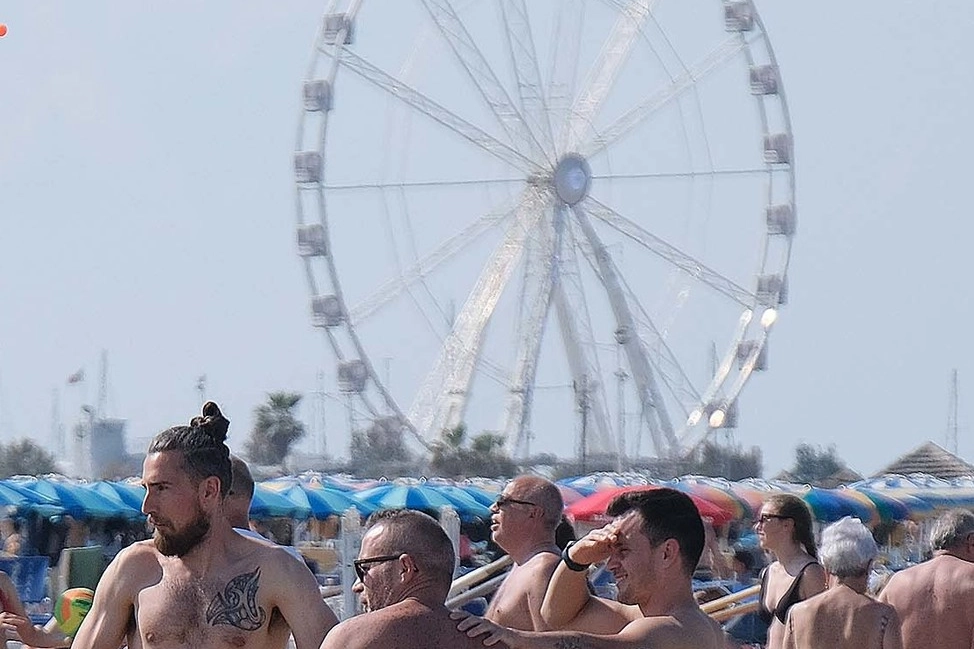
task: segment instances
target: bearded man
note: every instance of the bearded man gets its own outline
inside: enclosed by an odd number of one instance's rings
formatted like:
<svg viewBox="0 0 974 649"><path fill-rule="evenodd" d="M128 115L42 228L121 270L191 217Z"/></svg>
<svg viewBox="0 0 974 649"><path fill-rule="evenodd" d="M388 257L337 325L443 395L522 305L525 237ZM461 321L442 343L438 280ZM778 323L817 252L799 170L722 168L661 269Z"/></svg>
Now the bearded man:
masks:
<svg viewBox="0 0 974 649"><path fill-rule="evenodd" d="M189 426L176 426L162 431L151 442L144 461L142 482L147 491L142 508L154 530L153 539L133 544L119 553L99 582L91 609L72 644L79 649L116 649L125 644L131 649L194 647L237 649L284 649L291 634L297 649L316 649L338 620L323 601L314 577L304 564L281 548L236 533L224 514L224 500L231 487L231 459L225 442L229 423L215 403L209 401Z"/></svg>

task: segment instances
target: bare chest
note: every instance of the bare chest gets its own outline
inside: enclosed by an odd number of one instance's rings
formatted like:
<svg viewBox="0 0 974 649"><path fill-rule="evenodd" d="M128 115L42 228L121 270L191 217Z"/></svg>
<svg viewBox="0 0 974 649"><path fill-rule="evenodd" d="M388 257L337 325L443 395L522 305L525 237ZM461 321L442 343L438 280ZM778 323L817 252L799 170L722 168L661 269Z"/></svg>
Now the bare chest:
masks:
<svg viewBox="0 0 974 649"><path fill-rule="evenodd" d="M160 649L180 647L227 647L238 648L267 646L268 635L272 627L273 610L261 592L259 567L222 579L201 579L179 578L165 574L160 582L145 589L139 594L136 615L139 635L145 649Z"/></svg>

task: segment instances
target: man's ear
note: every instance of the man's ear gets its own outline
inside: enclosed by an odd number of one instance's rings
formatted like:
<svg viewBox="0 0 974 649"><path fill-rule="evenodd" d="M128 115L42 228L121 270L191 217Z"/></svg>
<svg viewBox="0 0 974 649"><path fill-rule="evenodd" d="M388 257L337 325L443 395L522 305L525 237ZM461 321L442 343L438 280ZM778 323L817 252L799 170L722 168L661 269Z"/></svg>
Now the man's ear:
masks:
<svg viewBox="0 0 974 649"><path fill-rule="evenodd" d="M419 571L414 558L408 554L403 554L399 559L402 570L401 571L401 581L407 581L413 578Z"/></svg>
<svg viewBox="0 0 974 649"><path fill-rule="evenodd" d="M682 560L679 542L673 538L669 538L662 542L663 550L663 558L664 564L668 567L675 563L680 563Z"/></svg>
<svg viewBox="0 0 974 649"><path fill-rule="evenodd" d="M215 476L210 476L201 481L199 490L200 495L205 499L219 499L220 497L221 483L219 478Z"/></svg>

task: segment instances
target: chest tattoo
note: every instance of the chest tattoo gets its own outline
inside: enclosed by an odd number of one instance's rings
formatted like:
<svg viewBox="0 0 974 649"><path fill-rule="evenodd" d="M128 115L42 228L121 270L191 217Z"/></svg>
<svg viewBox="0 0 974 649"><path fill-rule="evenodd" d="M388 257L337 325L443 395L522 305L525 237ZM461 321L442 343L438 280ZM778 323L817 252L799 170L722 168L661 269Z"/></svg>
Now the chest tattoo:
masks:
<svg viewBox="0 0 974 649"><path fill-rule="evenodd" d="M240 574L228 582L222 593L217 593L211 601L206 611L206 621L212 625L229 625L247 631L253 631L259 629L263 624L266 618L265 610L257 605L257 594L261 569L257 567L253 572Z"/></svg>

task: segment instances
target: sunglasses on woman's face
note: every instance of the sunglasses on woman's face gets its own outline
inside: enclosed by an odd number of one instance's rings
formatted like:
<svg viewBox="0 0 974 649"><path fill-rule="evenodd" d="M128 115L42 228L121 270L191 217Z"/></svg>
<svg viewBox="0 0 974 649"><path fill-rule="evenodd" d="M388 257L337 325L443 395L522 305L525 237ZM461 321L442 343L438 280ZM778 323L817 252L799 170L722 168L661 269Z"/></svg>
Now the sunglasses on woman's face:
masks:
<svg viewBox="0 0 974 649"><path fill-rule="evenodd" d="M793 518L789 516L780 515L776 514L765 513L760 515L756 522L758 524L765 524L772 520L787 520Z"/></svg>

